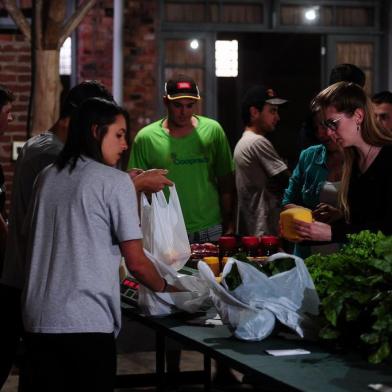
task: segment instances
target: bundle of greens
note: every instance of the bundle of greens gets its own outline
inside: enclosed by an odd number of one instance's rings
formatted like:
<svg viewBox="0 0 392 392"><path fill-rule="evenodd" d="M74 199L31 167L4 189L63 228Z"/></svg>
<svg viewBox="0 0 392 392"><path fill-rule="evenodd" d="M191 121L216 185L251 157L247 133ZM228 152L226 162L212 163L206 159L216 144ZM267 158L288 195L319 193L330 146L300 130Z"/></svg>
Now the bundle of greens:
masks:
<svg viewBox="0 0 392 392"><path fill-rule="evenodd" d="M288 257L281 258L277 259L272 262L268 262L264 264L263 263L262 272L265 274L270 277L271 276L290 270L296 266L294 258Z"/></svg>
<svg viewBox="0 0 392 392"><path fill-rule="evenodd" d="M305 260L306 265L312 277L321 301L321 324L320 337L338 342L342 346L356 347L365 352L370 363L379 363L391 357L392 333L392 237L386 237L380 232L376 234L368 231L364 231L348 236L348 242L339 252L326 256L314 255Z"/></svg>
<svg viewBox="0 0 392 392"><path fill-rule="evenodd" d="M273 262L269 262L262 264L248 259L245 253L238 253L233 257L237 260L248 263L269 277L282 272L287 271L295 267L295 263L294 259L289 257L283 258L278 259ZM225 277L225 281L229 290L231 291L237 288L242 282L242 280L236 264L234 263L229 273Z"/></svg>

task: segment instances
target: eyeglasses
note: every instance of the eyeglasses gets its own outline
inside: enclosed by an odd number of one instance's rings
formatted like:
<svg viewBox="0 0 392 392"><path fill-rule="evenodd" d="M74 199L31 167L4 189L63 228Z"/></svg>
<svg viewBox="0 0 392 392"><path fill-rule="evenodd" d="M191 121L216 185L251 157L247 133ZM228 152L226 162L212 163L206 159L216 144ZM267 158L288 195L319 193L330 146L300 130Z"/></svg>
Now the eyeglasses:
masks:
<svg viewBox="0 0 392 392"><path fill-rule="evenodd" d="M334 132L336 132L338 128L339 124L339 122L344 116L343 114L342 116L336 119L331 119L323 120L321 123L321 124L324 128L329 129Z"/></svg>
<svg viewBox="0 0 392 392"><path fill-rule="evenodd" d="M379 121L384 121L388 120L388 113L376 113L375 116L376 114L376 119Z"/></svg>

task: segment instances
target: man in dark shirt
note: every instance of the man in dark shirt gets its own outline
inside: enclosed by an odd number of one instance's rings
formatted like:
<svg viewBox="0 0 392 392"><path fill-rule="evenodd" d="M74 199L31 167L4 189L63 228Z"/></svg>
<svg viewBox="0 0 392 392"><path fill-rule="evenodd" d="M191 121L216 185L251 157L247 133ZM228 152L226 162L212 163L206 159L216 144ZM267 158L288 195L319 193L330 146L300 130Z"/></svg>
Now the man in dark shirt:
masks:
<svg viewBox="0 0 392 392"><path fill-rule="evenodd" d="M3 266L3 262L6 244L7 234L8 233L5 217L5 199L6 193L5 180L3 170L0 164L0 275ZM9 122L13 121L12 112L12 104L14 100L14 96L12 92L5 87L0 84L0 134L2 134L7 130ZM0 371L0 390L2 385L5 380L6 376L3 372Z"/></svg>
<svg viewBox="0 0 392 392"><path fill-rule="evenodd" d="M372 96L372 102L375 116L380 126L392 135L392 92L388 91L382 91Z"/></svg>
<svg viewBox="0 0 392 392"><path fill-rule="evenodd" d="M13 120L12 111L12 104L14 100L14 96L12 92L5 87L0 84L0 134L3 134L7 129L9 123ZM0 164L0 272L2 267L4 255L7 232L7 227L5 221L5 199L6 193L5 180L3 170Z"/></svg>

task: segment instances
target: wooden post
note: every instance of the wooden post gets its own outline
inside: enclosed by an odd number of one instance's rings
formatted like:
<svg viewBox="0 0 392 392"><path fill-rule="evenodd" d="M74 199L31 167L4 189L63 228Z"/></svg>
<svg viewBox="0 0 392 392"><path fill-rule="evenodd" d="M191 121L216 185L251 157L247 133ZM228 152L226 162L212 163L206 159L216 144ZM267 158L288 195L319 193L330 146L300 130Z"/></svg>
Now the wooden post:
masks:
<svg viewBox="0 0 392 392"><path fill-rule="evenodd" d="M95 5L96 0L84 0L71 16L65 21L66 0L35 0L33 17L35 26L35 31L34 38L32 35L31 26L17 5L16 0L1 0L9 14L25 37L31 44L35 54L33 58L34 63L32 68L35 73L32 77L34 81L34 90L32 104L32 134L36 134L48 130L55 122L58 118L59 112L61 85L59 71L59 57L60 49L65 40L76 28L88 12Z"/></svg>
<svg viewBox="0 0 392 392"><path fill-rule="evenodd" d="M38 49L35 53L35 58L34 93L32 103L32 134L34 135L46 131L55 123L59 116L59 104L61 89L61 84L59 74L59 50L46 50Z"/></svg>

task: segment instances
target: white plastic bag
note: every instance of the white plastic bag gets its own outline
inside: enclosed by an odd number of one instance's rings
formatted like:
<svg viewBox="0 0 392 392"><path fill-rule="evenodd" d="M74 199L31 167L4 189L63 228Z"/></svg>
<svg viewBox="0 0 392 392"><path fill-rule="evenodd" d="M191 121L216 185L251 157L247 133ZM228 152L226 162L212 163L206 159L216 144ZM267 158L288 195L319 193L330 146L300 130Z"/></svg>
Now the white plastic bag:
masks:
<svg viewBox="0 0 392 392"><path fill-rule="evenodd" d="M281 252L270 257L267 261L272 262L283 257L289 257L295 259L295 267L288 271L268 277L249 264L231 258L225 265L222 275L224 278L229 272L235 262L243 283L234 290L229 292L223 279L223 285L218 285L209 268L204 262L199 262L198 268L201 274L210 285L212 299L222 318L232 326L236 337L247 340L260 340L268 336L273 330L275 323L275 318L285 325L293 330L300 336L310 335L313 331L308 328L312 325L309 315L318 315L319 299L310 275L302 259Z"/></svg>
<svg viewBox="0 0 392 392"><path fill-rule="evenodd" d="M215 306L224 324L229 324L232 328L236 337L245 340L249 340L256 341L261 340L269 335L273 330L275 323L275 317L270 311L263 311L252 306L235 298L229 291L216 281L215 276L209 266L204 261L199 261L198 268L200 275L209 286L211 299ZM230 271L232 263L236 260L230 258L226 264L222 275L224 276Z"/></svg>
<svg viewBox="0 0 392 392"><path fill-rule="evenodd" d="M179 273L178 271L183 267L190 257L191 251L180 204L174 185L170 189L170 195L168 203L163 192L154 193L150 204L143 193L141 200L141 224L143 235L143 244L145 253L168 283L183 291L172 293L156 293L141 285L138 294L138 306L147 314L157 316L167 315L180 309L192 313L197 311L209 298L208 294L209 290L205 283L198 275L194 276Z"/></svg>
<svg viewBox="0 0 392 392"><path fill-rule="evenodd" d="M166 279L168 283L183 291L172 293L167 292L161 293L156 293L141 285L140 284L138 295L138 305L147 315L161 316L171 314L179 309L191 313L195 312L209 300L209 290L204 280L200 278L199 274L191 275L182 274L177 271L171 266L167 265L156 258L145 249L146 255L153 263L161 275Z"/></svg>
<svg viewBox="0 0 392 392"><path fill-rule="evenodd" d="M179 199L174 185L169 187L170 191L169 201L167 201L163 191L157 193L153 193L151 197L151 205L148 201L146 195L142 194L141 201L141 226L143 234L143 246L159 260L164 262L177 270L181 269L185 264L191 255L191 251Z"/></svg>

